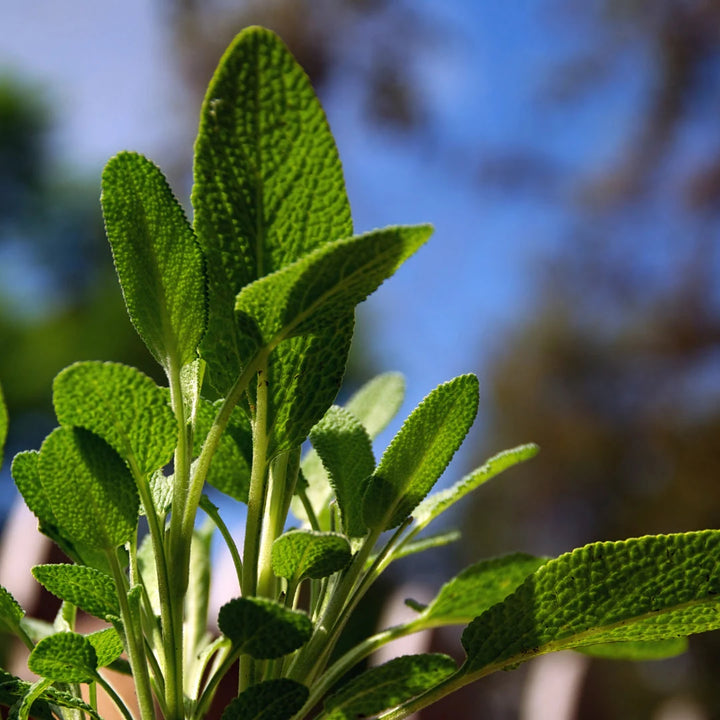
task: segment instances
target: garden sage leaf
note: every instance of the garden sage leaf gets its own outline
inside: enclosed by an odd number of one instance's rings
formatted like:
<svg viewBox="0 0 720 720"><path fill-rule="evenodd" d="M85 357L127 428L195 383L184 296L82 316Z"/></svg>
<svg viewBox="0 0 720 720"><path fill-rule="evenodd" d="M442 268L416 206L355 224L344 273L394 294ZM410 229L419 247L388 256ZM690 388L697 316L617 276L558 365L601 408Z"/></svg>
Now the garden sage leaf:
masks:
<svg viewBox="0 0 720 720"><path fill-rule="evenodd" d="M53 431L45 440L40 450L39 465L41 484L62 533L72 540L86 545L97 550L110 551L125 543L133 533L138 521L139 503L136 487L127 467L115 450L99 437L83 429L61 427Z"/></svg>
<svg viewBox="0 0 720 720"><path fill-rule="evenodd" d="M351 537L363 537L367 532L367 527L362 516L362 498L368 479L375 468L375 461L370 437L365 428L355 416L341 407L333 406L327 412L321 421L311 430L310 439L326 470L339 507L344 531Z"/></svg>
<svg viewBox="0 0 720 720"><path fill-rule="evenodd" d="M616 642L607 643L578 648L578 651L589 656L603 659L635 661L647 661L667 659L685 653L688 648L688 639L684 637L653 641L638 641Z"/></svg>
<svg viewBox="0 0 720 720"><path fill-rule="evenodd" d="M102 204L107 234L129 315L136 329L152 354L167 373L179 373L182 366L194 360L206 323L206 293L204 259L192 229L159 168L146 158L136 153L124 152L117 155L107 163L102 176Z"/></svg>
<svg viewBox="0 0 720 720"><path fill-rule="evenodd" d="M350 545L347 539L341 534L296 530L285 533L276 539L272 546L271 560L273 571L277 577L286 578L293 587L306 578L319 579L330 575L344 568L350 563L352 556Z"/></svg>
<svg viewBox="0 0 720 720"><path fill-rule="evenodd" d="M238 350L233 316L236 295L246 285L285 266L323 244L352 234L352 221L339 156L324 114L307 76L278 37L266 29L254 27L240 32L223 56L205 95L195 150L193 202L195 213L195 228L208 264L209 323L201 348L214 386L223 394L230 388L246 360Z"/></svg>
<svg viewBox="0 0 720 720"><path fill-rule="evenodd" d="M115 587L113 580L103 572L87 566L66 564L47 564L33 567L32 574L38 582L56 597L71 603L90 615L103 619L110 615L120 615L120 609Z"/></svg>
<svg viewBox="0 0 720 720"><path fill-rule="evenodd" d="M0 387L0 468L2 465L5 441L7 436L8 424L8 416L1 384Z"/></svg>
<svg viewBox="0 0 720 720"><path fill-rule="evenodd" d="M353 394L344 406L346 410L353 414L365 428L369 436L373 439L384 430L400 409L405 396L405 381L402 373L388 372L379 375L369 381Z"/></svg>
<svg viewBox="0 0 720 720"><path fill-rule="evenodd" d="M375 715L384 710L392 708L416 696L440 683L454 673L457 669L455 661L448 656L441 654L417 654L398 657L382 665L367 670L347 683L325 700L323 712L317 720L356 720Z"/></svg>
<svg viewBox="0 0 720 720"><path fill-rule="evenodd" d="M219 628L240 652L258 659L274 659L287 654L299 648L308 640L312 633L312 624L308 616L301 612L290 610L273 601L254 597L234 599L221 607L218 619Z"/></svg>
<svg viewBox="0 0 720 720"><path fill-rule="evenodd" d="M524 581L513 594L478 617L465 630L461 640L468 657L460 672L470 676L513 665L540 654L565 649L576 649L605 643L668 640L720 628L720 573L717 559L720 553L720 531L711 530L670 535L649 536L618 542L604 542L587 545L548 562Z"/></svg>
<svg viewBox="0 0 720 720"><path fill-rule="evenodd" d="M246 689L237 697L232 700L222 713L220 720L290 720L304 705L309 695L307 687L295 681L284 678L279 678L258 683Z"/></svg>
<svg viewBox="0 0 720 720"><path fill-rule="evenodd" d="M378 466L367 484L363 499L363 518L369 527L385 530L395 527L403 522L432 488L461 444L475 417L478 405L478 381L475 375L463 375L439 386L428 395L409 416L386 450Z"/></svg>
<svg viewBox="0 0 720 720"><path fill-rule="evenodd" d="M134 368L117 363L97 362L78 362L64 369L55 379L53 386L53 398L56 414L61 425L83 427L102 438L143 475L147 475L167 464L171 458L177 439L177 424L168 402L168 393L156 385L150 378Z"/></svg>
<svg viewBox="0 0 720 720"><path fill-rule="evenodd" d="M37 720L53 720L53 714L47 702L42 698L43 690L50 681L42 681L45 687L38 687L11 674L0 668L0 705L11 708L11 712L8 715L8 720L14 715L19 718L22 704L30 704L25 716L31 716Z"/></svg>
<svg viewBox="0 0 720 720"><path fill-rule="evenodd" d="M123 644L119 634L115 628L111 627L88 634L85 636L95 650L97 661L97 667L106 667L110 665L119 658L123 651Z"/></svg>
<svg viewBox="0 0 720 720"><path fill-rule="evenodd" d="M0 632L7 632L13 634L17 633L20 626L20 622L26 613L7 589L0 585Z"/></svg>
<svg viewBox="0 0 720 720"><path fill-rule="evenodd" d="M92 682L96 676L97 664L97 655L92 643L85 636L72 632L61 632L49 636L40 641L35 647L28 658L28 668L36 674L56 682L73 683L81 683Z"/></svg>

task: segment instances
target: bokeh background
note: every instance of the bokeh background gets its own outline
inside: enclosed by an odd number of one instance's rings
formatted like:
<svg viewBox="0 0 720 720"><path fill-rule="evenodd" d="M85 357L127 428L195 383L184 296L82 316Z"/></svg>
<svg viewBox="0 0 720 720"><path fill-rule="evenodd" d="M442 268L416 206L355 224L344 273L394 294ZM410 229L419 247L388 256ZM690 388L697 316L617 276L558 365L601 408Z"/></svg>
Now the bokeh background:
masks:
<svg viewBox="0 0 720 720"><path fill-rule="evenodd" d="M310 75L328 114L342 157L357 230L394 223L433 222L437 232L429 244L362 307L348 382L354 385L382 370L397 369L407 376L406 414L432 387L455 375L474 370L482 381L481 413L472 436L447 477L447 483L497 450L531 440L543 447L537 460L482 489L453 521L464 526L465 540L451 550L400 570L396 582L438 583L477 558L517 550L554 555L589 541L720 526L720 0L517 0L513 2L398 0L33 0L0 6L0 375L12 419L6 456L38 444L53 426L50 385L56 372L77 359L113 359L158 375L126 318L103 233L98 200L101 168L121 148L142 151L163 167L180 199L189 197L193 141L202 94L220 54L238 29L257 22L278 31ZM720 720L720 637L693 638L690 654L651 665L586 661L576 677L575 718ZM548 715L522 708L533 670L523 669L490 679L425 717L557 718L550 693ZM16 498L6 466L0 480L0 516L5 518Z"/></svg>

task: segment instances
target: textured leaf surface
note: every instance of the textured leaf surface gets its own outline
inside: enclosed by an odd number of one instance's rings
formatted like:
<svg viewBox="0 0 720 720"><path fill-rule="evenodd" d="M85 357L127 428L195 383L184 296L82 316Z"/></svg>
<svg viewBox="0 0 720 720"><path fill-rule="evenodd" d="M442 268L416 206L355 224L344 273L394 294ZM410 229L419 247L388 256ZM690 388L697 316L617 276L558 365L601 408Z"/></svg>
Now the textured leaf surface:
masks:
<svg viewBox="0 0 720 720"><path fill-rule="evenodd" d="M1 384L0 386L0 466L2 466L4 448L8 427L8 416Z"/></svg>
<svg viewBox="0 0 720 720"><path fill-rule="evenodd" d="M9 591L0 585L0 632L4 632L15 633L19 626L20 622L25 614L21 607Z"/></svg>
<svg viewBox="0 0 720 720"><path fill-rule="evenodd" d="M305 686L292 680L283 678L265 681L252 686L245 690L226 707L220 720L290 720L294 714L300 710L309 696L309 691Z"/></svg>
<svg viewBox="0 0 720 720"><path fill-rule="evenodd" d="M514 593L476 619L465 630L461 640L468 656L462 671L472 674L487 668L516 663L542 653L612 642L654 641L677 638L720 627L720 530L646 537L624 541L591 544L550 561L526 579Z"/></svg>
<svg viewBox="0 0 720 720"><path fill-rule="evenodd" d="M104 620L108 615L120 615L120 609L113 580L103 572L87 566L64 564L36 565L32 570L32 574L39 583L55 596L71 603L89 614Z"/></svg>
<svg viewBox="0 0 720 720"><path fill-rule="evenodd" d="M97 667L106 667L110 665L119 658L123 651L123 646L122 641L116 629L111 627L95 632L89 634L85 636L95 650L97 661Z"/></svg>
<svg viewBox="0 0 720 720"><path fill-rule="evenodd" d="M203 335L206 321L206 291L203 256L192 229L160 170L151 161L135 153L123 152L111 159L104 169L102 181L102 203L107 233L128 311L133 324L155 358L167 371L172 366L177 370L195 358L197 347Z"/></svg>
<svg viewBox="0 0 720 720"><path fill-rule="evenodd" d="M540 451L536 444L527 444L498 453L481 466L461 479L449 488L430 495L417 506L413 513L416 528L421 529L425 527L435 518L454 504L478 487L510 467L532 458Z"/></svg>
<svg viewBox="0 0 720 720"><path fill-rule="evenodd" d="M82 429L57 428L45 440L40 451L39 468L42 486L60 528L70 539L100 550L112 550L126 542L132 534L137 524L139 503L136 487L127 467L118 454L100 438Z"/></svg>
<svg viewBox="0 0 720 720"><path fill-rule="evenodd" d="M319 579L330 575L346 567L351 562L351 550L348 540L342 535L335 533L325 533L299 530L287 532L275 540L272 547L272 568L276 576L288 579L293 585L307 578Z"/></svg>
<svg viewBox="0 0 720 720"><path fill-rule="evenodd" d="M580 652L590 656L604 659L638 661L659 660L677 656L687 651L688 647L688 638L674 638L667 640L640 642L615 642L579 648Z"/></svg>
<svg viewBox="0 0 720 720"><path fill-rule="evenodd" d="M19 711L19 707L23 700L33 688L32 684L14 676L0 668L0 705L6 706ZM50 720L54 717L50 708L45 700L37 697L31 705L31 716L37 720ZM8 714L8 718L12 717Z"/></svg>
<svg viewBox="0 0 720 720"><path fill-rule="evenodd" d="M363 500L363 517L369 527L392 528L403 522L432 488L461 444L475 417L478 405L478 379L473 375L463 375L439 386L426 397L407 419L385 452L366 489Z"/></svg>
<svg viewBox="0 0 720 720"><path fill-rule="evenodd" d="M60 632L41 640L35 647L28 658L28 668L38 675L59 682L76 683L89 682L93 680L97 667L97 655L91 642L85 637L73 632Z"/></svg>
<svg viewBox="0 0 720 720"><path fill-rule="evenodd" d="M443 586L435 598L417 620L429 626L453 624L466 624L512 593L528 576L544 564L548 560L518 553L476 563L466 569Z"/></svg>
<svg viewBox="0 0 720 720"><path fill-rule="evenodd" d="M405 396L405 381L402 373L390 372L378 375L360 388L357 392L353 394L344 407L356 417L362 424L371 438L375 438L380 432L384 430L400 409Z"/></svg>
<svg viewBox="0 0 720 720"><path fill-rule="evenodd" d="M248 654L257 659L271 659L280 657L302 646L309 638L312 632L312 624L309 618L303 613L287 609L275 602L259 598L237 598L224 605L220 610L218 621L220 629L242 653Z"/></svg>
<svg viewBox="0 0 720 720"><path fill-rule="evenodd" d="M440 654L420 654L422 655L403 656L366 671L348 683L337 692L328 697L324 706L324 711L318 720L355 720L373 715L387 709L394 707L434 686L455 672L457 667L451 657Z"/></svg>
<svg viewBox="0 0 720 720"><path fill-rule="evenodd" d="M134 368L117 363L81 362L69 366L54 379L53 397L56 414L61 425L82 427L103 438L122 457L135 463L142 474L148 474L169 463L177 440L177 425L168 401L168 392L160 388L148 377Z"/></svg>
<svg viewBox="0 0 720 720"><path fill-rule="evenodd" d="M370 437L365 427L349 411L334 405L310 433L310 439L327 472L339 506L344 530L350 537L363 537L368 529L362 517L362 496L368 480L376 466Z"/></svg>
<svg viewBox="0 0 720 720"><path fill-rule="evenodd" d="M243 359L233 335L235 296L245 285L288 264L326 242L352 235L352 222L340 161L325 116L305 73L276 35L261 28L250 28L240 33L225 53L209 87L203 105L195 156L193 200L196 230L208 262L209 296L209 327L202 347L214 385L224 394L239 374Z"/></svg>

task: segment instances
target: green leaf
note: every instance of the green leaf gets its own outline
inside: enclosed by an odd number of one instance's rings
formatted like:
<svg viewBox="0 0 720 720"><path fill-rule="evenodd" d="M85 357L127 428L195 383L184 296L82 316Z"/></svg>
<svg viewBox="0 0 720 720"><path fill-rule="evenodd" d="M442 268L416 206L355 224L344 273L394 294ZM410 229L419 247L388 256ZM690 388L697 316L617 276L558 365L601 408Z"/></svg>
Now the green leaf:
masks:
<svg viewBox="0 0 720 720"><path fill-rule="evenodd" d="M520 553L478 562L467 568L443 586L435 598L422 613L416 621L424 626L455 625L468 623L497 603L502 601L520 585L528 575L534 572L546 562L547 558L539 558Z"/></svg>
<svg viewBox="0 0 720 720"><path fill-rule="evenodd" d="M362 516L362 496L369 477L375 468L375 464L370 437L362 424L349 411L333 405L310 433L311 441L329 475L329 481L334 491L341 514L343 529L351 537L363 537L367 532L367 527Z"/></svg>
<svg viewBox="0 0 720 720"><path fill-rule="evenodd" d="M475 375L463 375L439 386L426 397L407 419L385 452L365 491L363 499L363 517L368 527L386 530L395 527L403 522L432 488L461 444L475 418L478 405L478 381Z"/></svg>
<svg viewBox="0 0 720 720"><path fill-rule="evenodd" d="M94 433L111 445L119 455L136 467L140 474L146 475L166 465L170 460L177 441L177 424L169 404L167 391L159 387L148 377L134 368L117 363L91 362L80 362L67 367L54 380L53 397L56 414L61 425L81 427Z"/></svg>
<svg viewBox="0 0 720 720"><path fill-rule="evenodd" d="M439 515L478 487L512 466L533 458L540 451L536 444L527 444L498 453L481 466L458 481L451 487L433 494L429 496L419 504L413 513L416 531L425 527Z"/></svg>
<svg viewBox="0 0 720 720"><path fill-rule="evenodd" d="M0 585L0 632L5 632L15 634L19 631L20 623L25 614L24 611L9 591Z"/></svg>
<svg viewBox="0 0 720 720"><path fill-rule="evenodd" d="M60 632L43 639L35 647L28 658L28 668L36 674L57 682L77 683L92 682L96 674L97 666L97 655L92 643L85 637L73 632Z"/></svg>
<svg viewBox="0 0 720 720"><path fill-rule="evenodd" d="M285 533L275 540L272 547L272 568L276 576L286 578L293 586L307 578L317 579L329 576L347 566L353 557L348 539L339 534L297 530Z"/></svg>
<svg viewBox="0 0 720 720"><path fill-rule="evenodd" d="M102 551L112 550L125 543L133 533L138 521L139 502L136 487L127 467L120 457L106 442L89 432L79 428L57 428L45 440L40 451L39 468L42 486L62 533L71 540Z"/></svg>
<svg viewBox="0 0 720 720"><path fill-rule="evenodd" d="M595 543L575 550L547 563L524 581L514 593L473 621L464 631L462 641L468 657L461 671L467 675L482 674L523 661L540 654L613 642L657 641L682 637L720 627L720 571L717 564L720 551L720 530L670 535L650 536L618 542Z"/></svg>
<svg viewBox="0 0 720 720"><path fill-rule="evenodd" d="M461 539L461 533L455 529L448 532L425 536L419 539L403 543L392 555L393 561L428 550L444 546L457 541ZM372 555L368 558L367 567L370 567L377 560L377 555Z"/></svg>
<svg viewBox="0 0 720 720"><path fill-rule="evenodd" d="M0 668L0 705L12 708L11 713L8 718L12 717L12 710L19 718L19 709L25 698L32 701L29 714L37 720L52 720L53 716L52 712L46 701L37 695L35 691L37 684L32 684L14 676ZM39 690L42 696L42 686ZM44 685L50 681L43 681ZM32 693L32 698L28 696Z"/></svg>
<svg viewBox="0 0 720 720"><path fill-rule="evenodd" d="M2 466L5 441L7 436L8 424L8 415L1 384L0 386L0 466Z"/></svg>
<svg viewBox="0 0 720 720"><path fill-rule="evenodd" d="M276 35L261 28L250 28L239 34L225 53L210 84L203 105L195 155L193 196L196 232L206 256L208 268L209 324L202 348L213 384L224 395L239 373L245 360L237 348L237 335L233 333L235 296L245 285L288 264L326 242L352 235L352 221L339 157L324 114L305 73Z"/></svg>
<svg viewBox="0 0 720 720"><path fill-rule="evenodd" d="M46 678L41 678L28 687L27 691L24 696L17 701L10 709L8 720L28 720L31 708L35 707L37 701L49 687L53 681Z"/></svg>
<svg viewBox="0 0 720 720"><path fill-rule="evenodd" d="M303 685L290 679L282 678L259 683L248 688L230 702L221 715L221 720L290 720L304 705L309 695L309 690Z"/></svg>
<svg viewBox="0 0 720 720"><path fill-rule="evenodd" d="M312 633L312 623L305 613L289 610L275 602L259 598L237 598L224 605L220 610L218 621L220 629L239 651L258 659L274 659L290 653L303 645L309 638Z"/></svg>
<svg viewBox="0 0 720 720"><path fill-rule="evenodd" d="M353 394L344 407L356 417L362 424L371 438L375 438L390 422L398 412L404 399L405 391L405 381L402 374L394 372L388 372L377 376L361 387L357 392Z"/></svg>
<svg viewBox="0 0 720 720"><path fill-rule="evenodd" d="M615 642L596 645L579 648L578 651L584 654L601 659L635 661L647 661L667 659L685 653L688 648L688 641L686 637L644 642L639 641Z"/></svg>
<svg viewBox="0 0 720 720"><path fill-rule="evenodd" d="M97 667L105 667L109 666L119 658L123 651L123 644L119 634L115 628L110 627L105 629L88 634L86 638L94 648L97 659Z"/></svg>
<svg viewBox="0 0 720 720"><path fill-rule="evenodd" d="M55 596L71 603L87 613L104 620L108 615L120 615L120 609L113 580L106 574L93 568L79 565L61 564L48 564L33 567L32 573L36 580Z"/></svg>
<svg viewBox="0 0 720 720"><path fill-rule="evenodd" d="M384 710L392 708L433 687L454 673L457 668L452 658L441 654L421 654L417 655L399 657L380 666L367 670L352 680L325 700L323 712L317 720L355 720L375 715Z"/></svg>
<svg viewBox="0 0 720 720"><path fill-rule="evenodd" d="M166 372L179 372L182 366L194 360L206 323L206 286L203 254L181 207L173 195L162 172L150 161L138 154L123 152L111 159L104 169L102 180L102 203L107 234L111 245L116 269L131 320L150 351Z"/></svg>

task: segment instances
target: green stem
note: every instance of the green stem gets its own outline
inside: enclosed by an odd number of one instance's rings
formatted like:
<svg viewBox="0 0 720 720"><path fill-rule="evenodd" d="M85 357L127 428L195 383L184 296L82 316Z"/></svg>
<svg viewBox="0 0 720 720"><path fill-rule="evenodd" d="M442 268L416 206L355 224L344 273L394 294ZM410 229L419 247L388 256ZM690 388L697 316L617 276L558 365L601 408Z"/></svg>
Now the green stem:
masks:
<svg viewBox="0 0 720 720"><path fill-rule="evenodd" d="M199 506L212 520L220 532L229 550L235 569L241 593L242 595L242 576L243 570L242 561L234 539L227 526L222 519L216 506L204 495L201 498Z"/></svg>
<svg viewBox="0 0 720 720"><path fill-rule="evenodd" d="M132 713L129 710L127 706L108 681L103 678L99 673L96 673L95 679L96 683L100 685L115 705L126 720L134 720Z"/></svg>

